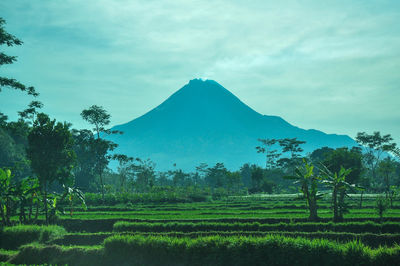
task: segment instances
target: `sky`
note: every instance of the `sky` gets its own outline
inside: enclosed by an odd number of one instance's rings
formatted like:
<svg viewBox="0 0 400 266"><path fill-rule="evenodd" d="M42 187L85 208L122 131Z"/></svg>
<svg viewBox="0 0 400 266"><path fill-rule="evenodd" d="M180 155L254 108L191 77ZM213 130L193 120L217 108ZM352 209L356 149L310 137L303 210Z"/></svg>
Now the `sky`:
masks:
<svg viewBox="0 0 400 266"><path fill-rule="evenodd" d="M80 112L94 104L102 106L112 115L111 125L127 123L151 110L192 79L199 78L215 80L260 114L280 116L293 125L307 129L317 129L327 133L346 134L354 138L358 132L379 131L383 134L391 134L400 145L400 1L394 0L271 1L263 0L246 1L242 0L206 1L174 0L157 1L105 0L0 0L0 16L6 20L6 30L25 42L22 46L1 48L6 54L19 56L17 63L0 67L0 76L14 78L27 85L33 85L40 94L38 99L44 103L44 111L57 120L71 122L75 128L91 128L80 116ZM4 89L0 94L0 111L5 113L13 120L17 118L17 111L22 111L33 98L21 92Z"/></svg>

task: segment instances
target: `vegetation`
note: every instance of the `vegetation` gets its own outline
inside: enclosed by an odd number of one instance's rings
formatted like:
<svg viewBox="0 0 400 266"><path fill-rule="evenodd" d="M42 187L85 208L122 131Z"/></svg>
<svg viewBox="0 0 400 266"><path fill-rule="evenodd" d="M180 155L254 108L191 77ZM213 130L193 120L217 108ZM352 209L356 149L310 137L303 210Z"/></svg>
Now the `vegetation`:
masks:
<svg viewBox="0 0 400 266"><path fill-rule="evenodd" d="M38 111L44 105L35 99L20 113L18 121L8 121L6 114L0 113L0 262L20 264L44 264L103 265L118 264L147 265L259 265L263 264L284 265L342 264L347 265L384 265L395 264L399 262L400 222L399 188L400 184L400 150L389 134L383 135L377 131L370 135L364 132L358 133L356 139L361 146L336 148L322 147L305 156L303 146L305 142L296 138L272 139L260 139L255 151L265 156L265 167L246 163L239 169L228 169L222 162L211 165L200 163L191 173L175 167L168 171L156 171L155 163L149 159L133 158L114 152L118 145L106 139L107 135L123 133L108 129L111 115L101 106L94 105L82 111L80 116L94 128L77 130L68 122L61 123ZM0 89L13 88L37 97L39 93L32 87L28 87L11 78L0 77ZM19 39L4 30L5 21L0 18L0 45L12 46L23 44ZM15 63L16 57L0 53L0 66ZM111 162L118 163L118 167L110 167Z"/></svg>

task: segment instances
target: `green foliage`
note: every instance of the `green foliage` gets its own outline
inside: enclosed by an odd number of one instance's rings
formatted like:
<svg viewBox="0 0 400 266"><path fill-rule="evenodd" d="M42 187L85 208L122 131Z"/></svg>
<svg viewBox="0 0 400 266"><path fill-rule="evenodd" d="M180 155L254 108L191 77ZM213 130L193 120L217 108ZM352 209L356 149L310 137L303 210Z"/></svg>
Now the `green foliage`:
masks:
<svg viewBox="0 0 400 266"><path fill-rule="evenodd" d="M380 196L376 200L376 210L379 215L380 219L382 219L384 214L386 211L388 207L388 204L387 199L384 198Z"/></svg>
<svg viewBox="0 0 400 266"><path fill-rule="evenodd" d="M19 253L10 259L9 262L15 264L33 264L40 265L38 264L61 265L107 265L101 262L103 258L102 254L103 254L101 247L86 247L82 246L76 247L72 246L70 247L66 247L54 245L50 245L50 246L34 244L30 244L22 247Z"/></svg>
<svg viewBox="0 0 400 266"><path fill-rule="evenodd" d="M9 249L16 249L22 245L33 242L39 242L44 243L51 240L62 237L66 234L64 227L52 225L50 226L26 225L19 225L17 226L7 227L3 228L0 232L0 248Z"/></svg>
<svg viewBox="0 0 400 266"><path fill-rule="evenodd" d="M386 152L395 152L397 144L393 142L393 139L390 134L385 135L381 136L380 132L377 131L370 135L364 132L359 132L356 137L356 141L360 144L366 148L366 152L364 156L364 162L369 168L372 173L373 182L376 179L376 169L380 161L382 155Z"/></svg>
<svg viewBox="0 0 400 266"><path fill-rule="evenodd" d="M157 222L131 222L122 221L114 223L113 230L116 232L194 232L199 231L203 232L216 231L259 231L264 232L271 231L294 232L316 232L320 231L360 233L368 232L373 233L400 233L400 224L393 222L377 223L369 222L325 223L320 222L316 223L306 222L308 223L287 223L263 224L256 222L249 223L245 222L236 222L232 223L220 222L210 222L200 221L195 223L191 222L165 222L161 223Z"/></svg>
<svg viewBox="0 0 400 266"><path fill-rule="evenodd" d="M372 250L357 241L342 245L326 240L309 240L301 238L292 238L276 235L271 235L263 238L245 237L222 237L218 236L208 237L200 237L195 239L152 236L147 237L137 236L116 235L104 240L105 255L115 263L126 263L134 265L174 265L178 264L189 265L339 265L379 265L383 262L399 260L400 247Z"/></svg>
<svg viewBox="0 0 400 266"><path fill-rule="evenodd" d="M323 165L322 171L324 180L322 180L322 183L332 188L332 199L334 216L333 218L334 222L341 221L343 220L343 215L346 210L346 207L344 201L344 196L348 194L346 194L346 190L350 188L354 188L356 186L349 184L346 180L347 176L351 173L351 169L346 169L342 166L338 172L332 172L327 168ZM339 193L339 198L337 197Z"/></svg>
<svg viewBox="0 0 400 266"><path fill-rule="evenodd" d="M322 195L318 193L318 183L321 179L320 177L314 174L314 166L312 163L308 163L304 158L303 161L304 165L295 169L295 176L286 176L283 178L294 180L294 184L300 184L300 189L303 194L303 196L306 200L308 204L310 214L309 218L311 221L315 221L319 219L318 217L317 210L318 206L317 205L317 200L321 198Z"/></svg>
<svg viewBox="0 0 400 266"><path fill-rule="evenodd" d="M38 94L33 87L28 87L24 85L16 80L11 78L0 77L0 93L2 89L6 87L27 92L29 95L38 96ZM0 46L4 45L9 46L22 45L22 41L16 37L6 31L4 27L5 23L4 19L0 17ZM16 56L9 56L1 52L0 55L0 65L12 64L17 60Z"/></svg>
<svg viewBox="0 0 400 266"><path fill-rule="evenodd" d="M40 186L43 192L43 203L45 211L46 223L48 220L48 215L47 186L56 180L61 184L71 183L71 172L73 168L76 156L73 150L73 140L69 128L70 125L66 123L62 123L51 120L46 114L40 113L34 123L31 131L28 136L29 146L27 152L28 157L31 161L32 170L38 175Z"/></svg>

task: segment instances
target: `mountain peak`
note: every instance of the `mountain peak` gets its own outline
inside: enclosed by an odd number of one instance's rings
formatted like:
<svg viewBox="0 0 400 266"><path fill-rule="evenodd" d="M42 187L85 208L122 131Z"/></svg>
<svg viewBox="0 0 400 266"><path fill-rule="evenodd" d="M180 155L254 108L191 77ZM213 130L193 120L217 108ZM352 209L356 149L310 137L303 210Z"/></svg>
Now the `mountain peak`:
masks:
<svg viewBox="0 0 400 266"><path fill-rule="evenodd" d="M279 117L263 115L259 114L244 103L237 97L214 80L192 79L157 107L142 116L122 125L112 128L124 132L124 135L112 137L114 141L120 145L118 151L134 157L150 158L162 169L167 169L175 163L184 169L192 169L201 162L205 162L211 165L217 162L224 162L228 168L238 169L245 162L264 164L264 157L255 152L255 148L258 144L257 138L272 138L279 139L288 137L292 138L296 137L307 142L304 146L305 152L310 152L316 148L326 146L335 147L352 146L355 142L347 136L328 135L318 131L310 131L293 126Z"/></svg>
<svg viewBox="0 0 400 266"><path fill-rule="evenodd" d="M208 97L206 96L211 96L215 94L216 93L222 93L229 94L233 95L230 92L217 82L213 80L203 79L192 79L185 85L179 90L178 89L177 93L189 93L198 96L202 95Z"/></svg>

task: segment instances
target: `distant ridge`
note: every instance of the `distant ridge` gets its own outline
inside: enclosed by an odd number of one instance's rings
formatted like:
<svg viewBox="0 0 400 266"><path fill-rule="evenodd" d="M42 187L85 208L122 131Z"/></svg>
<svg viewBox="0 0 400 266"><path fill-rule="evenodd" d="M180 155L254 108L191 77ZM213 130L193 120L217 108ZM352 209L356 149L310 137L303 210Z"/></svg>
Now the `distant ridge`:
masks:
<svg viewBox="0 0 400 266"><path fill-rule="evenodd" d="M142 116L122 125L115 126L113 130L121 130L125 134L109 137L120 145L118 151L134 157L149 158L156 163L158 170L172 169L175 162L177 167L188 171L194 170L197 165L204 162L211 165L222 161L229 169L237 169L245 163L256 163L264 166L264 159L262 155L256 153L255 147L259 144L257 138L292 138L296 137L307 142L304 146L305 152L310 152L317 148L328 146L333 148L357 146L356 142L348 136L344 135L328 134L313 129L305 130L292 125L280 117L263 115L255 111L218 83L212 80L193 79L158 106Z"/></svg>

